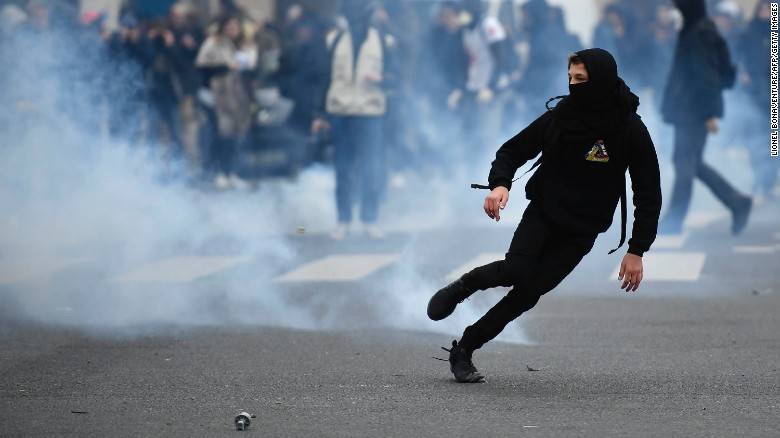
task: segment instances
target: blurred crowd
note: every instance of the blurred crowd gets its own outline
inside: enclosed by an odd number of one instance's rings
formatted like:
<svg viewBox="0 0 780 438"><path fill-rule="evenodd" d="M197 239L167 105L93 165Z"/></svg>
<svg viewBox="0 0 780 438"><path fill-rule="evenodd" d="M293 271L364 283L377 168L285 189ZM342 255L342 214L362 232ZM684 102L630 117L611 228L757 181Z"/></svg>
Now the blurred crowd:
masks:
<svg viewBox="0 0 780 438"><path fill-rule="evenodd" d="M333 164L346 192L340 195L340 221L348 222L349 186L361 186L362 220L373 222L377 203L392 172L406 169L448 173L450 166L494 151L502 140L542 112L548 99L567 92L566 60L569 53L584 47L583 41L567 27L563 9L544 0L502 1L461 0L457 1L345 0L339 3L314 1L282 2L275 18L260 22L231 0L221 0L216 10L205 10L194 2L157 2L166 7L162 13L142 9L133 1L124 1L116 26L110 26L103 11L69 12L67 3L34 0L5 5L2 12L3 36L45 34L51 26L69 25L78 29L91 50L100 51L109 62L100 67L113 72L105 87L132 90L121 99L93 103L104 110L108 134L141 143L160 145L188 162L218 188L239 187L264 175L291 174L315 162ZM606 49L616 56L624 80L657 106L670 70L681 15L669 0L615 1L604 7L589 45ZM751 16L730 0L709 2L709 14L728 43L739 69L738 86L764 114L768 91L768 5L762 1ZM352 171L355 166L369 170Z"/></svg>

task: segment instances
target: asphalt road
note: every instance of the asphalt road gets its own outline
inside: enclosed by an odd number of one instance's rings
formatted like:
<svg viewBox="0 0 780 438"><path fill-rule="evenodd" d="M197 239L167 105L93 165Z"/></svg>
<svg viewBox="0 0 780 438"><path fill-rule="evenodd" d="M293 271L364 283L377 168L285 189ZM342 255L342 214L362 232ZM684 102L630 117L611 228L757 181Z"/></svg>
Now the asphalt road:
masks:
<svg viewBox="0 0 780 438"><path fill-rule="evenodd" d="M4 307L0 316L0 437L235 436L233 417L242 409L257 415L246 436L448 436L595 436L780 437L780 282L778 206L762 206L744 237L728 237L728 220L716 220L655 251L654 274L671 276L648 280L636 294L626 295L609 278L619 259L605 254L615 244L614 233L602 237L594 250L573 275L508 330L506 336L475 353L475 364L488 377L484 384L464 385L453 382L446 363L434 360L467 323L499 298L503 290L487 291L461 305L450 323L436 324L424 321L424 305L433 287L443 285L447 275L480 253L503 252L513 227L394 233L382 244L354 238L337 245L318 235L291 237L295 263L273 267L274 290L258 302L229 299L230 305L219 308L221 294L186 310L205 316L200 320L132 320L124 327L82 326L73 318L45 324L22 317L6 298L24 286L3 284ZM177 277L191 286L154 285L153 270L120 277L128 284L143 277L145 288L133 290L147 299L152 314L178 298L153 301L169 289L203 298L204 291L228 290L225 285L267 266L267 261L254 260L195 278ZM113 275L82 266L69 268L57 278L73 307L51 309L79 316L108 312L105 299L80 289L85 276ZM356 255L370 264L356 278L337 280L317 279L317 275L340 275L332 255ZM94 280L94 289L118 282ZM365 254L401 256L370 260ZM320 263L320 274L307 263ZM113 303L136 303L125 297Z"/></svg>

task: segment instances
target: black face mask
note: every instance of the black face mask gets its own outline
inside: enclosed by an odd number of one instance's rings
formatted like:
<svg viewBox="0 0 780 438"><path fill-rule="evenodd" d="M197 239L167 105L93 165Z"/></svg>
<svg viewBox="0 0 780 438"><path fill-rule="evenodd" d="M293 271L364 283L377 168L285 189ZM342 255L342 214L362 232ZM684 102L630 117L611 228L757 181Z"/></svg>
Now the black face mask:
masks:
<svg viewBox="0 0 780 438"><path fill-rule="evenodd" d="M582 108L592 107L598 105L605 97L603 91L596 87L594 83L588 81L583 83L573 84L569 84L569 93L572 103L576 106Z"/></svg>

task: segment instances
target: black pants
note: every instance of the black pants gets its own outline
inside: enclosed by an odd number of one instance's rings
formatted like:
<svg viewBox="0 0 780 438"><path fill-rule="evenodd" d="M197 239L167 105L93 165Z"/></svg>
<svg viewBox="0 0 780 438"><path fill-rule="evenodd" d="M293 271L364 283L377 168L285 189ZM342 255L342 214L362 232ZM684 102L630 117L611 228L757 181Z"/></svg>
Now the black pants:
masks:
<svg viewBox="0 0 780 438"><path fill-rule="evenodd" d="M528 310L534 307L542 295L556 287L579 263L592 248L598 234L573 234L552 225L532 202L526 209L514 235L505 259L476 268L462 277L465 285L473 290L482 290L499 286L512 287L508 294L475 323L465 329L460 345L468 349L477 349L494 338L512 321Z"/></svg>
<svg viewBox="0 0 780 438"><path fill-rule="evenodd" d="M744 197L719 174L714 168L703 162L703 154L707 136L706 123L700 122L675 125L675 135L673 157L675 176L670 204L666 218L667 224L676 228L680 228L688 211L691 199L694 178L698 177L726 207L732 210L736 209L739 201Z"/></svg>

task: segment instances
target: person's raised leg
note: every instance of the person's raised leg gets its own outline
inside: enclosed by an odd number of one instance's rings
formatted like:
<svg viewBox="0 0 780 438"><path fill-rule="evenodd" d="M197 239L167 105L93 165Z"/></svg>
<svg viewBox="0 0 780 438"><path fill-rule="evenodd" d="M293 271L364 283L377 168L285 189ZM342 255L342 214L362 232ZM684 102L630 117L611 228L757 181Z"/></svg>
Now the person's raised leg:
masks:
<svg viewBox="0 0 780 438"><path fill-rule="evenodd" d="M451 370L457 382L472 383L483 381L484 377L476 368L472 359L473 352L498 335L508 323L535 306L541 296L556 286L570 273L593 246L596 236L556 236L547 243L535 274L523 283L515 285L509 293L474 324L466 328L460 341L454 341L450 350L450 358Z"/></svg>
<svg viewBox="0 0 780 438"><path fill-rule="evenodd" d="M549 236L549 226L541 216L537 206L532 203L526 209L521 220L516 229L508 251L503 259L476 268L457 279L435 293L428 303L428 317L434 320L441 320L453 313L457 305L478 290L483 290L500 286L508 287L520 282L523 275L533 270L533 265L537 259L545 242Z"/></svg>
<svg viewBox="0 0 780 438"><path fill-rule="evenodd" d="M334 117L332 123L334 147L334 164L336 180L336 202L339 226L331 235L337 239L343 238L352 219L352 193L354 189L354 180L356 151L357 147L355 143L353 121L350 117Z"/></svg>
<svg viewBox="0 0 780 438"><path fill-rule="evenodd" d="M701 155L706 139L706 127L704 123L695 123L675 126L675 137L673 155L673 161L675 173L670 205L659 227L660 232L669 234L677 234L681 232L683 223L688 211L691 199L694 179L701 160Z"/></svg>
<svg viewBox="0 0 780 438"><path fill-rule="evenodd" d="M472 325L465 329L459 345L466 349L474 350L478 349L501 333L509 323L536 305L541 296L553 289L572 272L586 254L590 252L596 239L596 235L570 235L559 233L555 233L545 246L532 276L527 277L524 282L516 284L507 295L488 311L485 315Z"/></svg>
<svg viewBox="0 0 780 438"><path fill-rule="evenodd" d="M359 155L360 189L360 214L361 220L366 227L367 234L373 238L381 238L383 234L376 224L378 219L380 196L382 192L382 186L385 182L385 165L383 141L383 119L379 117L364 117L359 120L359 126L360 150Z"/></svg>

